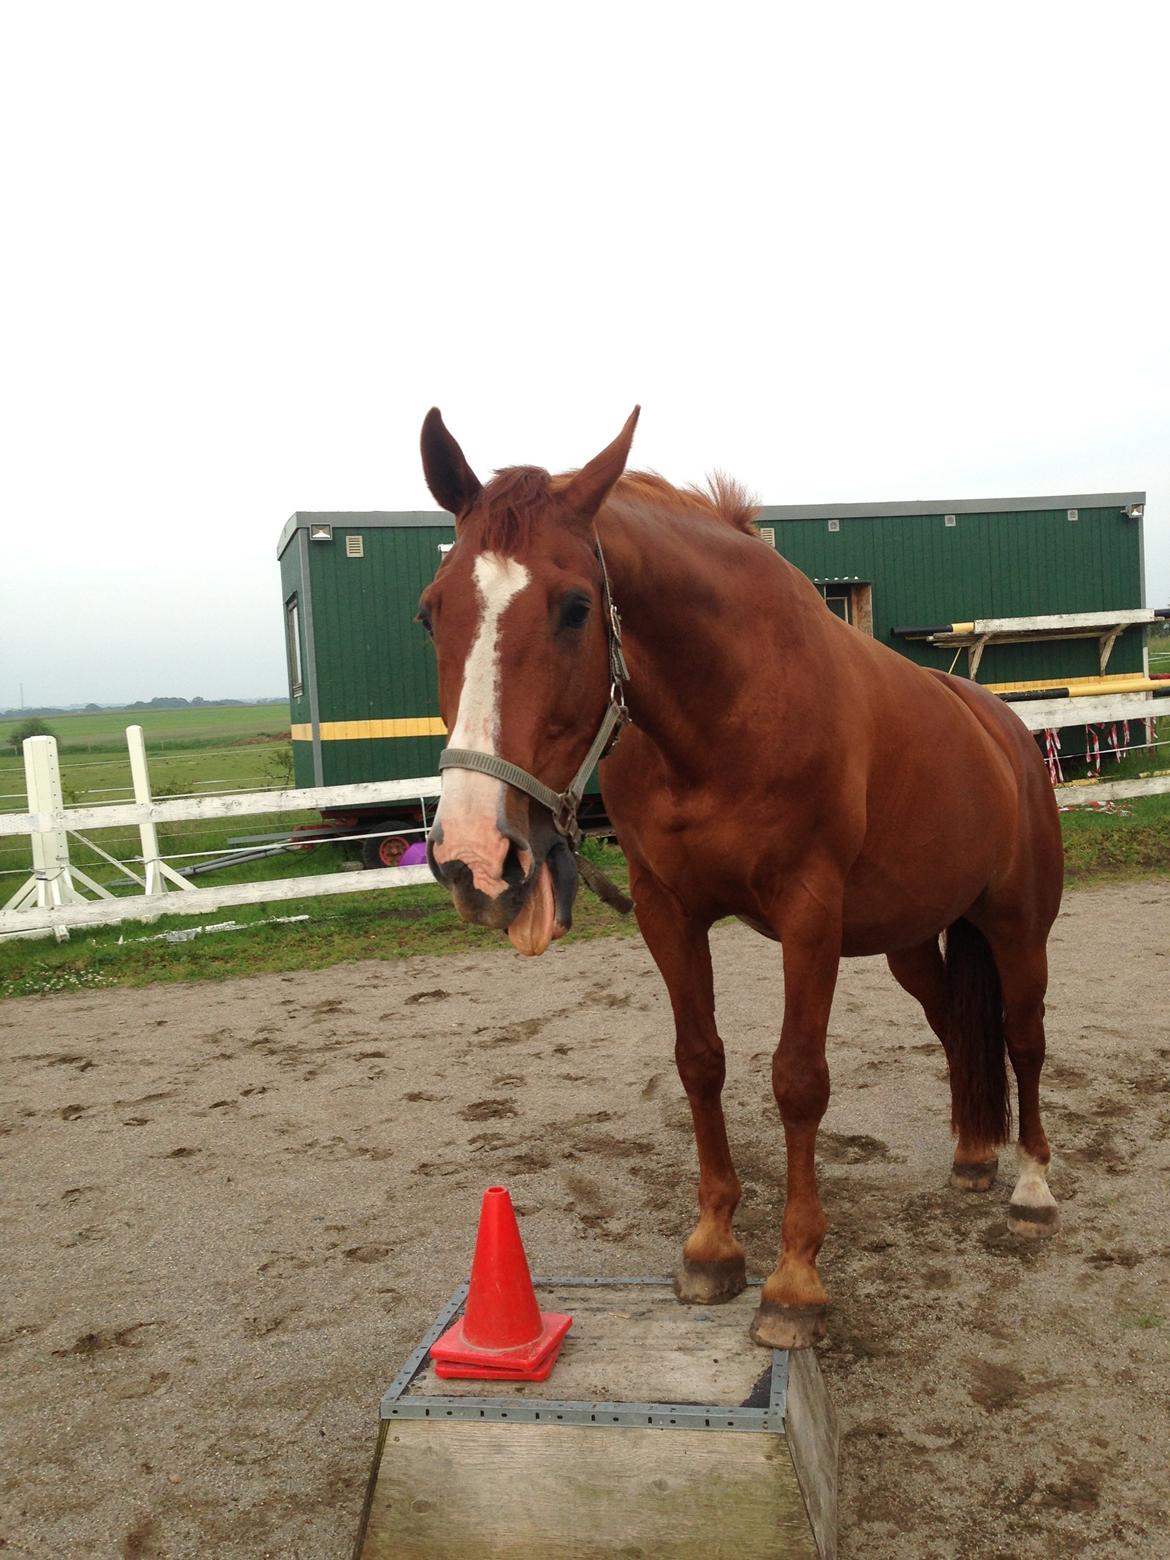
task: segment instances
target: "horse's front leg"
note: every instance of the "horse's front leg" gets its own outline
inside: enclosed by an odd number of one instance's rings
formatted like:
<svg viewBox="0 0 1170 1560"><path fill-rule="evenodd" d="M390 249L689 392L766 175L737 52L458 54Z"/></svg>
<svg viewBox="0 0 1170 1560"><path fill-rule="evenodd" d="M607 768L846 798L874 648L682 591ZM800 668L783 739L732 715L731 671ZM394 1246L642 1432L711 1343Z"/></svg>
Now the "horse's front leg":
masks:
<svg viewBox="0 0 1170 1560"><path fill-rule="evenodd" d="M677 1068L691 1107L699 1164L699 1220L684 1246L682 1263L675 1278L675 1293L683 1302L708 1304L727 1300L740 1293L746 1285L744 1253L732 1229L732 1219L742 1191L732 1163L721 1102L725 1073L724 1049L715 1025L713 983L707 924L688 916L673 894L647 871L631 862L631 883L639 926L667 986L675 1020Z"/></svg>
<svg viewBox="0 0 1170 1560"><path fill-rule="evenodd" d="M839 963L841 932L840 914L810 895L778 928L782 936L785 985L785 1009L780 1041L773 1058L773 1087L783 1123L787 1153L787 1192L778 1265L764 1283L760 1303L750 1328L755 1342L777 1348L804 1348L824 1336L824 1320L828 1299L815 1264L827 1227L816 1184L815 1145L819 1125L828 1103L830 1087L825 1051L827 1028Z"/></svg>

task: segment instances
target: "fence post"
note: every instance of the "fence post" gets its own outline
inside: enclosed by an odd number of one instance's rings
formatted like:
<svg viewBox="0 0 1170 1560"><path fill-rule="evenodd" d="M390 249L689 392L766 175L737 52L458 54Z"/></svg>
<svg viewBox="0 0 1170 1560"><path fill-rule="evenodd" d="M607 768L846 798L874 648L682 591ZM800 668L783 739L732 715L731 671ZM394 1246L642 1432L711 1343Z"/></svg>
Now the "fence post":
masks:
<svg viewBox="0 0 1170 1560"><path fill-rule="evenodd" d="M88 902L73 884L66 831L57 826L48 831L30 833L33 869L33 878L23 899L19 896L15 908L34 904L39 910ZM29 812L35 813L60 813L64 805L60 776L56 737L45 735L24 739L23 752ZM68 939L68 929L56 928L58 941Z"/></svg>
<svg viewBox="0 0 1170 1560"><path fill-rule="evenodd" d="M31 840L37 908L87 902L73 884L66 831L60 827L30 835ZM23 749L29 809L32 813L60 813L64 807L56 738L50 735L26 738Z"/></svg>
<svg viewBox="0 0 1170 1560"><path fill-rule="evenodd" d="M180 889L189 890L195 886L169 868L161 858L156 826L152 817L139 824L142 859L145 871L145 895L165 894L168 878ZM125 728L135 803L145 805L153 804L143 727L135 723Z"/></svg>

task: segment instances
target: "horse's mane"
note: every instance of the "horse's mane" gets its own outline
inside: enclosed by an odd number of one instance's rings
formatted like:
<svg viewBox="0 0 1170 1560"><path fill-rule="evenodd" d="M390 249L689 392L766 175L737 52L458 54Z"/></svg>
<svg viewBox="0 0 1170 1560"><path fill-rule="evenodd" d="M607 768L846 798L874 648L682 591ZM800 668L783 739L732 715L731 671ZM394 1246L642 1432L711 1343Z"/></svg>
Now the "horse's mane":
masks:
<svg viewBox="0 0 1170 1560"><path fill-rule="evenodd" d="M720 471L711 474L705 487L694 485L681 489L654 472L631 472L621 476L606 502L620 510L698 516L754 536L758 505L741 485ZM498 470L478 495L474 509L479 545L491 549L506 549L528 542L542 513L576 473L553 476L541 468L520 466Z"/></svg>
<svg viewBox="0 0 1170 1560"><path fill-rule="evenodd" d="M754 534L759 507L745 489L727 474L717 471L709 475L706 486L691 485L681 490L654 472L634 472L623 475L614 488L611 498L645 509L691 514L698 513L748 534Z"/></svg>

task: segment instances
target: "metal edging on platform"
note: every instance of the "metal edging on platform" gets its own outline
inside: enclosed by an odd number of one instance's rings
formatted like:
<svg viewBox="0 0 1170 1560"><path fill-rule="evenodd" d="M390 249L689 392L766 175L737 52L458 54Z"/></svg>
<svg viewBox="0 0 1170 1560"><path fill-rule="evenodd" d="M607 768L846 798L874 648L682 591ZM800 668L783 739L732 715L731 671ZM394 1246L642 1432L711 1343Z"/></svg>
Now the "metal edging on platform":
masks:
<svg viewBox="0 0 1170 1560"><path fill-rule="evenodd" d="M511 1399L434 1396L403 1397L425 1364L431 1347L456 1318L468 1295L468 1284L462 1284L449 1298L419 1346L414 1350L381 1400L380 1418L384 1423L394 1420L435 1420L556 1424L608 1428L648 1428L783 1433L788 1379L788 1350L773 1350L767 1408L689 1403L614 1402L549 1399ZM671 1278L534 1278L534 1288L616 1288L636 1285L670 1287Z"/></svg>
<svg viewBox="0 0 1170 1560"><path fill-rule="evenodd" d="M469 1285L465 1283L456 1289L443 1308L420 1344L408 1358L397 1376L382 1398L380 1412L381 1419L388 1418L387 1407L398 1400L425 1363L431 1347L455 1319L467 1297Z"/></svg>

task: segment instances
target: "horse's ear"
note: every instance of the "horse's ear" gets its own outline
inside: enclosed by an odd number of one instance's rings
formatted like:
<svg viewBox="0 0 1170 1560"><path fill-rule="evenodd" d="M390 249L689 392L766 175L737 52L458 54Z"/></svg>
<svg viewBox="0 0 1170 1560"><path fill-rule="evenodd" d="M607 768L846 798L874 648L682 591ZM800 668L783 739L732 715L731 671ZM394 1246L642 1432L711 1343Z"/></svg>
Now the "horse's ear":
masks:
<svg viewBox="0 0 1170 1560"><path fill-rule="evenodd" d="M640 412L640 406L636 406L616 439L569 480L560 495L577 516L591 522L622 473L628 459L633 436Z"/></svg>
<svg viewBox="0 0 1170 1560"><path fill-rule="evenodd" d="M425 477L430 491L439 504L458 518L469 509L481 489L481 484L468 464L460 447L445 426L438 408L432 408L424 420L421 435L421 451Z"/></svg>

